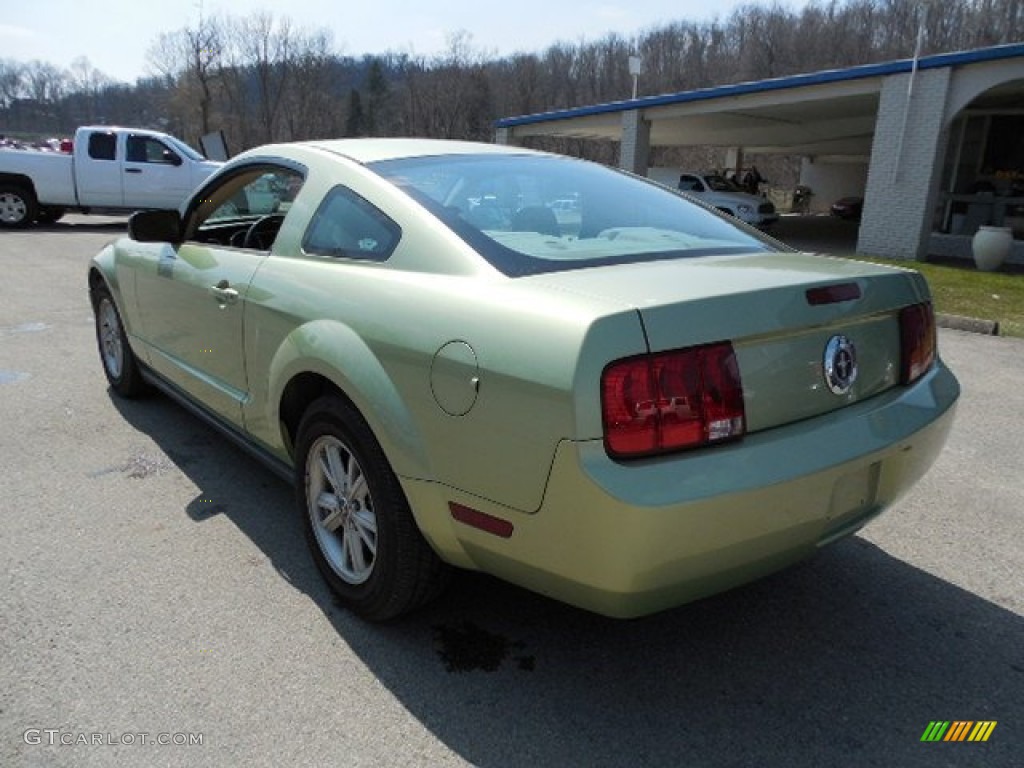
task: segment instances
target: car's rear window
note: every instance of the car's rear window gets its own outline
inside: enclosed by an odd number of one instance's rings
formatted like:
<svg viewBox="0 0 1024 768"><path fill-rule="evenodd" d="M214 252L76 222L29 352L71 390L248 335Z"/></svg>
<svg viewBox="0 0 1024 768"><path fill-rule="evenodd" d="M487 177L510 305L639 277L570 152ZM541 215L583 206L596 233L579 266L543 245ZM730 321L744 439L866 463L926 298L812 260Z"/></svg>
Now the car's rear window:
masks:
<svg viewBox="0 0 1024 768"><path fill-rule="evenodd" d="M302 243L303 251L320 255L377 261L383 261L390 257L401 237L401 229L394 222L364 199L345 187L337 186L328 193L312 218Z"/></svg>
<svg viewBox="0 0 1024 768"><path fill-rule="evenodd" d="M523 275L608 264L778 249L771 240L724 219L663 186L594 163L551 155L481 155L420 157L374 162L369 167L423 204L505 275Z"/></svg>

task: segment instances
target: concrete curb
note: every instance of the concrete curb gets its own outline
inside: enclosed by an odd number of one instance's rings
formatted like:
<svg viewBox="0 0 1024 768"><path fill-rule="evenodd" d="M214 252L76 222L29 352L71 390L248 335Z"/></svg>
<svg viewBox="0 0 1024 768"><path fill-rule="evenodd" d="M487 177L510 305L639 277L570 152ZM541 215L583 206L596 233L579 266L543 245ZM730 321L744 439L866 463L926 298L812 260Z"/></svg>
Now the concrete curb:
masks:
<svg viewBox="0 0 1024 768"><path fill-rule="evenodd" d="M940 327L987 335L999 336L999 321L994 321L962 316L938 313L936 317L936 323Z"/></svg>

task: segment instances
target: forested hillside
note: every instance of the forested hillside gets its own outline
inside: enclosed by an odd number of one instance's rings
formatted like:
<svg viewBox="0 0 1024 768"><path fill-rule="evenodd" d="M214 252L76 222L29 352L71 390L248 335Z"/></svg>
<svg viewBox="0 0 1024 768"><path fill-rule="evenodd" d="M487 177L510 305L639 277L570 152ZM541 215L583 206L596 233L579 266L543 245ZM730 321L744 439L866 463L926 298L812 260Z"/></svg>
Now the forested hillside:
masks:
<svg viewBox="0 0 1024 768"><path fill-rule="evenodd" d="M192 141L209 130L224 129L233 152L268 141L363 135L410 135L491 140L495 118L629 98L632 88L627 58L639 53L645 70L639 81L640 96L911 57L921 29L922 55L1024 40L1024 0L845 0L817 0L798 12L777 4L749 4L713 22L695 23L682 19L631 38L611 34L596 41L560 42L540 52L497 57L475 47L470 32L453 33L445 54L428 57L392 52L355 58L337 53L329 29L300 29L285 16L217 17L161 35L151 42L149 75L133 84L114 83L81 58L66 72L46 62L0 60L0 132L68 133L78 124L99 122L158 127Z"/></svg>

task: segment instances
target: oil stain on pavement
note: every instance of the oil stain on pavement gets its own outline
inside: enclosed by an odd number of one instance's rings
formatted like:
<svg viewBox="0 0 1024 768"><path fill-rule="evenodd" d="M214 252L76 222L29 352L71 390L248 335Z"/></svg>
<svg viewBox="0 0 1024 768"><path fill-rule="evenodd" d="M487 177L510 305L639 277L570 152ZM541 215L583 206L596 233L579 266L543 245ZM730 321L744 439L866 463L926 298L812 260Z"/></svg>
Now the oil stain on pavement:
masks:
<svg viewBox="0 0 1024 768"><path fill-rule="evenodd" d="M435 625L435 646L438 654L449 672L466 672L478 670L494 672L512 655L525 649L525 644L519 641L512 641L500 635L489 632L467 621L463 621L459 626ZM531 655L516 655L514 659L521 670L532 671L535 667L535 658Z"/></svg>

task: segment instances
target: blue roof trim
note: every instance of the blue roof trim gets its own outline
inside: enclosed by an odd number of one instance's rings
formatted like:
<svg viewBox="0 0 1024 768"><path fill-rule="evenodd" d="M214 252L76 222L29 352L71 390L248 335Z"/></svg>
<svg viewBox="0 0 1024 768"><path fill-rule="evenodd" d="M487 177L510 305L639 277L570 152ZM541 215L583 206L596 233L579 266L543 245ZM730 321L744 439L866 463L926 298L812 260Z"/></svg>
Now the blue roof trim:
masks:
<svg viewBox="0 0 1024 768"><path fill-rule="evenodd" d="M862 65L847 68L709 88L613 102L595 105L499 119L495 123L497 129L662 106L774 91L905 73L913 69L914 59L905 59L886 63ZM966 51L938 54L920 58L917 63L918 69L926 70L1000 60L1024 56L1024 43L1014 43Z"/></svg>

